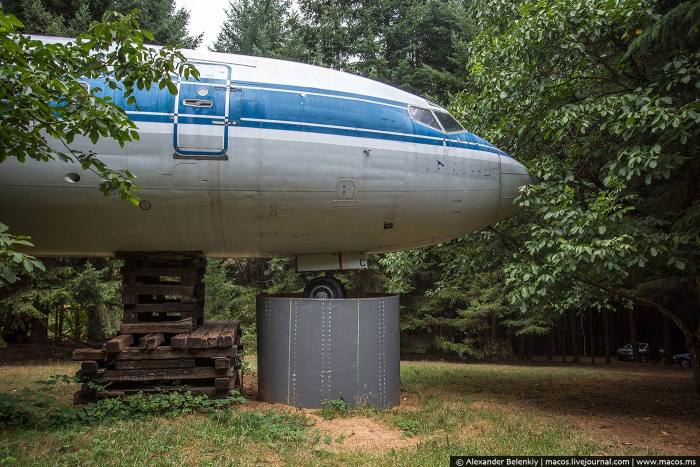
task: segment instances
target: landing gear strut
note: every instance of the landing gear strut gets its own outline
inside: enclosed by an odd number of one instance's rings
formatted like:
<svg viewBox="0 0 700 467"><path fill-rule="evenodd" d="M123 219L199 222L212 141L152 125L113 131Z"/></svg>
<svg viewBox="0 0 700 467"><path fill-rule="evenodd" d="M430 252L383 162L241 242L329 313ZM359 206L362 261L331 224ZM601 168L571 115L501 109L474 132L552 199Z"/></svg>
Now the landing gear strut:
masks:
<svg viewBox="0 0 700 467"><path fill-rule="evenodd" d="M331 275L324 276L313 279L308 283L304 289L304 298L325 299L339 299L346 298L346 291L344 285L337 279Z"/></svg>

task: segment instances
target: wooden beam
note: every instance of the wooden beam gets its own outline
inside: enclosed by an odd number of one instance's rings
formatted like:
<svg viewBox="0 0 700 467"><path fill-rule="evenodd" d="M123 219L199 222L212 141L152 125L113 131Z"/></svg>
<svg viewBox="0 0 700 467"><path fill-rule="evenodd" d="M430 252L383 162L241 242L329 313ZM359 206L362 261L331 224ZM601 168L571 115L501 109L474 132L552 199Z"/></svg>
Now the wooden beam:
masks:
<svg viewBox="0 0 700 467"><path fill-rule="evenodd" d="M190 297L194 295L195 290L195 286L185 286L178 284L151 284L129 285L128 284L123 286L123 293L126 295L180 295Z"/></svg>
<svg viewBox="0 0 700 467"><path fill-rule="evenodd" d="M104 343L103 347L106 353L118 353L123 349L133 344L133 335L126 333L124 333Z"/></svg>
<svg viewBox="0 0 700 467"><path fill-rule="evenodd" d="M148 334L140 338L139 343L139 348L143 350L152 350L156 348L164 342L164 337L162 333L158 333L156 334Z"/></svg>
<svg viewBox="0 0 700 467"><path fill-rule="evenodd" d="M99 369L99 365L97 361L81 361L80 371L81 375L89 376L90 375L96 375Z"/></svg>
<svg viewBox="0 0 700 467"><path fill-rule="evenodd" d="M127 307L125 311L132 313L166 313L173 312L171 313L184 312L194 312L198 311L199 304L196 302L187 303L175 302L163 302L165 303L139 304Z"/></svg>
<svg viewBox="0 0 700 467"><path fill-rule="evenodd" d="M179 267L157 266L146 267L124 266L121 270L123 276L150 277L160 277L164 276L171 277L179 277L196 275L198 269L189 267Z"/></svg>
<svg viewBox="0 0 700 467"><path fill-rule="evenodd" d="M191 332L193 329L193 322L192 318L181 319L183 320L173 321L146 322L128 323L121 324L121 333L135 333L139 334L160 333L182 333Z"/></svg>
<svg viewBox="0 0 700 467"><path fill-rule="evenodd" d="M102 378L105 381L131 381L136 382L145 381L168 380L208 379L212 379L219 376L217 371L211 367L198 367L200 368L178 369L141 369L119 370L106 370Z"/></svg>
<svg viewBox="0 0 700 467"><path fill-rule="evenodd" d="M168 346L160 346L153 350L145 351L135 348L127 348L122 350L116 357L117 360L158 360L173 359L192 358L235 357L237 353L237 347L222 349L178 349Z"/></svg>
<svg viewBox="0 0 700 467"><path fill-rule="evenodd" d="M226 369L230 368L231 360L230 358L226 357L215 357L213 358L214 362L214 365L215 369L219 370Z"/></svg>
<svg viewBox="0 0 700 467"><path fill-rule="evenodd" d="M88 360L97 361L104 361L106 357L104 349L83 348L79 348L74 350L72 355L72 359L78 361Z"/></svg>
<svg viewBox="0 0 700 467"><path fill-rule="evenodd" d="M230 382L229 378L215 378L214 381L214 386L218 395L229 391L230 383Z"/></svg>
<svg viewBox="0 0 700 467"><path fill-rule="evenodd" d="M162 360L119 360L115 362L115 369L119 370L140 369L159 369L182 368L195 368L195 359L170 359L166 360L160 359Z"/></svg>

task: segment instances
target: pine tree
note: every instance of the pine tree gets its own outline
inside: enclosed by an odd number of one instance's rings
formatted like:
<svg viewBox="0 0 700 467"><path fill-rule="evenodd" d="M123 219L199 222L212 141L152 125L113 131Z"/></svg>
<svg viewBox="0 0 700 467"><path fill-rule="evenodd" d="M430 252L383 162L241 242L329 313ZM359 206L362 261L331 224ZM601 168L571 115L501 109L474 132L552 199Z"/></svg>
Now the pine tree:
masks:
<svg viewBox="0 0 700 467"><path fill-rule="evenodd" d="M227 18L212 48L212 51L279 58L294 59L302 59L301 43L296 33L298 20L296 13L291 10L291 0L237 0L231 2L227 11Z"/></svg>
<svg viewBox="0 0 700 467"><path fill-rule="evenodd" d="M28 33L71 37L86 31L91 22L101 20L106 12L115 11L126 14L135 9L139 10L138 18L144 29L151 31L155 38L154 43L161 45L169 44L187 48L196 48L201 41L203 35L193 36L189 35L187 29L189 11L176 8L175 0L113 0L109 1L87 0L11 0L1 3L5 11L18 17L25 25L24 31Z"/></svg>

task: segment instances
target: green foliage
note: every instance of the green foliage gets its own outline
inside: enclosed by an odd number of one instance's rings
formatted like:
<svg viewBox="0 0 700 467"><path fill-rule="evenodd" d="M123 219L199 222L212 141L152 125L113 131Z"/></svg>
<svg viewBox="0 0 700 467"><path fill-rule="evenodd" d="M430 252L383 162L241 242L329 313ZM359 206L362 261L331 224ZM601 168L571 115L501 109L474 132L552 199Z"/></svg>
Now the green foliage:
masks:
<svg viewBox="0 0 700 467"><path fill-rule="evenodd" d="M325 400L321 402L321 409L320 414L323 418L327 420L331 420L338 417L345 417L349 414L349 409L348 405L344 400L340 399L334 399L332 400Z"/></svg>
<svg viewBox="0 0 700 467"><path fill-rule="evenodd" d="M298 16L293 8L291 0L236 0L231 2L227 11L227 18L212 48L213 51L219 52L302 60L304 55L298 32Z"/></svg>
<svg viewBox="0 0 700 467"><path fill-rule="evenodd" d="M93 424L118 420L127 420L142 419L155 416L171 418L180 415L198 412L210 412L246 402L245 398L236 392L223 399L213 399L199 395L193 395L189 392L178 392L147 394L138 394L130 397L118 399L104 399L83 407L66 407L51 396L40 392L25 389L17 393L9 394L0 393L0 428L54 428L80 424Z"/></svg>
<svg viewBox="0 0 700 467"><path fill-rule="evenodd" d="M258 284L253 276L256 273L260 274L262 263L254 264L254 261L240 260L229 260L209 259L204 279L205 285L205 315L209 319L225 320L236 319L240 320L243 325L255 325L255 303L256 297L262 290L263 284Z"/></svg>
<svg viewBox="0 0 700 467"><path fill-rule="evenodd" d="M418 434L420 430L421 424L419 419L408 416L398 417L395 421L395 425L400 429L404 435L409 436L414 436Z"/></svg>
<svg viewBox="0 0 700 467"><path fill-rule="evenodd" d="M72 37L88 31L91 23L100 20L107 14L114 12L126 14L138 9L137 19L144 28L152 33L153 37L148 39L150 43L190 48L196 48L200 43L203 35L189 36L187 29L190 13L184 9L177 9L175 0L116 0L105 2L90 0L6 0L2 2L5 11L18 17L25 24L27 33Z"/></svg>
<svg viewBox="0 0 700 467"><path fill-rule="evenodd" d="M661 33L671 23L679 25L678 7L691 16L696 14L696 2L686 2L674 9L645 0L629 0L620 2L564 0L549 3L491 1L476 14L483 27L473 43L469 68L476 92L462 94L453 107L475 131L493 139L527 163L542 182L524 189L519 203L527 210L519 225L506 226L516 254L505 268L510 303L526 314L546 320L548 313L587 307L608 307L620 299L654 306L672 319L688 337L693 318L660 305L658 292L650 296L642 289L646 282L665 280L661 285L691 283L697 273L700 248L698 199L692 188L698 166L698 136L700 132L697 91L700 86L700 56L687 42L696 26L687 21L690 35L674 34L672 40ZM666 53L656 54L660 46Z"/></svg>
<svg viewBox="0 0 700 467"><path fill-rule="evenodd" d="M245 437L253 440L266 442L282 440L290 442L300 442L305 440L309 421L301 414L295 414L270 410L265 411L253 411L221 412L215 416L219 422L227 426L229 435Z"/></svg>
<svg viewBox="0 0 700 467"><path fill-rule="evenodd" d="M95 144L100 138L110 138L122 145L138 138L136 127L123 110L112 102L109 97L97 97L94 89L87 93L81 85L80 79L102 77L110 89L122 88L127 101L135 103L134 90L149 88L155 83L176 93L170 74L197 74L193 67L184 63L184 55L170 48L155 49L146 47L145 41L152 38L151 33L141 29L136 17L110 14L106 22L92 24L87 32L78 36L73 42L46 44L21 33L22 23L14 17L0 13L0 151L0 164L13 156L21 163L28 159L39 161L57 160L77 165L84 171L91 171L100 178L99 189L104 195L113 194L136 203L135 178L129 170L111 170L92 150L83 151L71 146L77 138L85 137Z"/></svg>
<svg viewBox="0 0 700 467"><path fill-rule="evenodd" d="M32 256L16 251L17 247L29 247L33 246L28 236L16 236L9 233L9 228L0 222L0 287L17 282L19 274L31 274L35 269L41 271L45 270L43 263Z"/></svg>
<svg viewBox="0 0 700 467"><path fill-rule="evenodd" d="M338 68L390 83L412 92L416 92L444 102L453 94L463 89L463 80L467 55L467 44L472 34L470 21L462 2L458 1L418 0L393 0L346 2L328 2L320 0L303 0L298 3L302 16L301 34L310 59L314 63Z"/></svg>
<svg viewBox="0 0 700 467"><path fill-rule="evenodd" d="M25 334L29 331L33 320L41 321L46 332L43 338L47 338L50 332L58 340L68 337L79 343L86 334L89 340L95 340L115 334L119 327L122 315L120 266L122 262L111 260L46 259L44 270L38 270L27 276L7 295L0 299L0 330L5 334L20 331ZM43 336L31 336L41 339Z"/></svg>

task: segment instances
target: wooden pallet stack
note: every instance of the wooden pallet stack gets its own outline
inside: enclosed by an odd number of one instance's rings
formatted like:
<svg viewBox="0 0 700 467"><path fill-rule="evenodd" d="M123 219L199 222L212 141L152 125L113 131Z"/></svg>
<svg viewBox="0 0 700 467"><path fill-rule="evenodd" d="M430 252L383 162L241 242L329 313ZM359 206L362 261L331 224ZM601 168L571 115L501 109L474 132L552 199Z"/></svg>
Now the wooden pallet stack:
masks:
<svg viewBox="0 0 700 467"><path fill-rule="evenodd" d="M241 386L239 362L240 328L238 321L210 321L205 323L203 317L204 290L203 277L206 265L200 253L179 253L125 254L117 256L126 261L122 270L124 314L121 334L103 344L102 348L76 349L72 358L81 362L79 374L87 381L74 397L76 404L100 398L123 396L140 392L185 391L212 396L226 396L230 390Z"/></svg>

